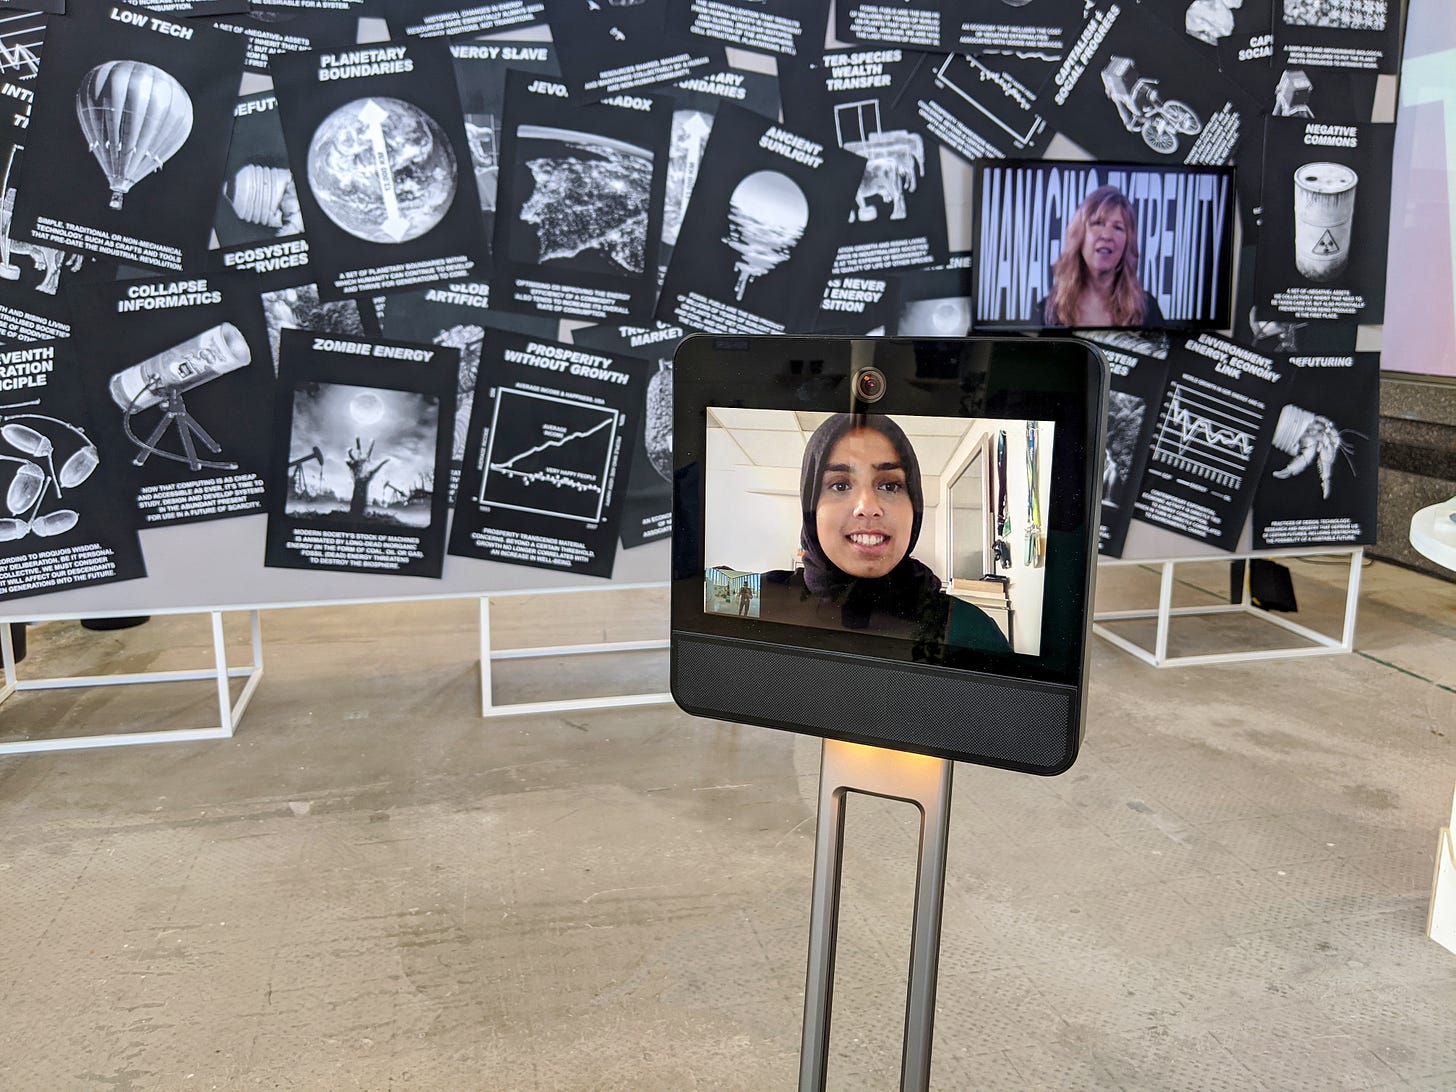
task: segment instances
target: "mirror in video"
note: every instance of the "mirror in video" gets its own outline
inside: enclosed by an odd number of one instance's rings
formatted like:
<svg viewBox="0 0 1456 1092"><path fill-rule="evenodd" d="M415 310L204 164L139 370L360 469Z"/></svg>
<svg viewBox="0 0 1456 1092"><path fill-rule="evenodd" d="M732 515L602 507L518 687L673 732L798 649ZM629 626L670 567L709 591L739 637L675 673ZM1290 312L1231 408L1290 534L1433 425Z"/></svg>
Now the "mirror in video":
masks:
<svg viewBox="0 0 1456 1092"><path fill-rule="evenodd" d="M708 407L707 416L704 608L706 613L818 628L855 631L990 652L1040 655L1046 552L1045 532L1055 426L1049 421Z"/></svg>

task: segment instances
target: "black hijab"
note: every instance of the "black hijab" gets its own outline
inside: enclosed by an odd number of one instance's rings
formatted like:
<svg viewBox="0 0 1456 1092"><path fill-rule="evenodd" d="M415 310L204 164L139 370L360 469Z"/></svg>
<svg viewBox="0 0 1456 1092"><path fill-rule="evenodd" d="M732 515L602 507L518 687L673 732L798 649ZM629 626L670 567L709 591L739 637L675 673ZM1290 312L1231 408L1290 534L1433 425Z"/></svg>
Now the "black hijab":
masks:
<svg viewBox="0 0 1456 1092"><path fill-rule="evenodd" d="M872 624L874 614L886 614L902 620L937 624L941 619L926 618L926 612L941 604L941 582L927 566L910 556L923 524L924 494L918 459L906 435L895 422L881 415L840 413L830 417L817 428L808 441L801 466L803 577L808 592L842 607L842 626L859 630ZM893 445L905 475L906 491L913 506L913 520L906 552L899 564L882 578L857 578L843 571L828 558L818 538L816 512L822 487L824 467L834 446L845 434L862 429L878 431Z"/></svg>

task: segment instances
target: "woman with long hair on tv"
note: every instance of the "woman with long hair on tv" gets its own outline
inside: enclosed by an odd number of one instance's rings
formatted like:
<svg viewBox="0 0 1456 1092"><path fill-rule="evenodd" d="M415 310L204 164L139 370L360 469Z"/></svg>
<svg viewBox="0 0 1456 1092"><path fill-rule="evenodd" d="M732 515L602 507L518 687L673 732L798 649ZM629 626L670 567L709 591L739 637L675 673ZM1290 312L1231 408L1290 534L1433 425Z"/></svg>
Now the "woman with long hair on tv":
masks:
<svg viewBox="0 0 1456 1092"><path fill-rule="evenodd" d="M1139 253L1137 213L1122 191L1106 184L1090 192L1069 220L1060 255L1052 267L1053 281L1051 293L1037 305L1037 317L1047 326L1099 328L1145 328L1162 326L1165 320L1154 297L1143 289L1137 274Z"/></svg>
<svg viewBox="0 0 1456 1092"><path fill-rule="evenodd" d="M1007 651L1010 646L993 620L978 608L947 595L934 571L910 555L920 534L924 513L924 495L918 459L907 436L893 420L882 415L840 413L825 420L810 437L801 464L802 525L800 531L803 569L764 572L761 583L761 606L763 619L829 628L859 630L909 638L929 646L945 643L981 649Z"/></svg>

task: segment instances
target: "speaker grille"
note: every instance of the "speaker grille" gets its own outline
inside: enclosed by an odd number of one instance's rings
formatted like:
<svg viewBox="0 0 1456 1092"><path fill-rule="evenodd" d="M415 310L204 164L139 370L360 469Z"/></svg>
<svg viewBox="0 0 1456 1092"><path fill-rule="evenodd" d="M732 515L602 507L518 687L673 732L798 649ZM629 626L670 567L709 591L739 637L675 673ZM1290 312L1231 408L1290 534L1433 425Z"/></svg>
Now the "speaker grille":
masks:
<svg viewBox="0 0 1456 1092"><path fill-rule="evenodd" d="M799 728L810 733L932 753L982 764L1060 772L1075 754L1077 705L1072 687L971 676L964 672L916 665L889 666L880 661L756 645L674 633L672 644L672 688L675 699L687 709L724 719L781 728Z"/></svg>

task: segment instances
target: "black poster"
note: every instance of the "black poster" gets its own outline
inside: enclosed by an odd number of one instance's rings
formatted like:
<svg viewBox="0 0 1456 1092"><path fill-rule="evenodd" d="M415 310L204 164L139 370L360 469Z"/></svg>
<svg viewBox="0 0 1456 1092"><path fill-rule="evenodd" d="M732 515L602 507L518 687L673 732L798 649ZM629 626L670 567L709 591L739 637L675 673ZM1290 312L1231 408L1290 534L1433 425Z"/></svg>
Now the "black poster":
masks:
<svg viewBox="0 0 1456 1092"><path fill-rule="evenodd" d="M1401 31L1401 5L1398 0L1275 0L1274 67L1277 72L1273 113L1277 116L1293 116L1333 122L1362 122L1370 120L1379 75L1399 72Z"/></svg>
<svg viewBox="0 0 1456 1092"><path fill-rule="evenodd" d="M452 42L450 46L485 234L488 242L493 243L503 129L506 74L511 69L536 72L553 76L559 72L551 44L536 42Z"/></svg>
<svg viewBox="0 0 1456 1092"><path fill-rule="evenodd" d="M669 5L668 24L671 29L746 49L788 57L813 56L822 49L829 7L819 0L678 0Z"/></svg>
<svg viewBox="0 0 1456 1092"><path fill-rule="evenodd" d="M1133 512L1133 502L1140 494L1143 472L1149 453L1168 374L1168 340L1161 336L1148 337L1135 332L1075 331L1076 336L1095 342L1108 362L1111 374L1108 409L1106 446L1103 453L1102 492L1099 525L1099 554L1120 558Z"/></svg>
<svg viewBox="0 0 1456 1092"><path fill-rule="evenodd" d="M341 26L356 26L358 17L373 13L379 6L378 0L250 0L250 9L269 18L282 14L305 13L315 13L332 17Z"/></svg>
<svg viewBox="0 0 1456 1092"><path fill-rule="evenodd" d="M1266 143L1262 218L1255 271L1255 298L1261 314L1271 318L1356 320L1376 324L1383 318L1394 130L1394 124L1335 124L1291 118L1269 118Z"/></svg>
<svg viewBox="0 0 1456 1092"><path fill-rule="evenodd" d="M359 301L353 299L330 301L321 299L316 285L307 282L287 284L280 281L275 285L265 285L260 295L274 373L278 373L281 333L286 329L296 329L335 334L353 338L364 338L373 330L365 324Z"/></svg>
<svg viewBox="0 0 1456 1092"><path fill-rule="evenodd" d="M1227 164L1233 161L1241 141L1251 132L1256 134L1262 106L1162 22L1135 5L1114 3L1095 11L1047 88L1051 124L1099 159L1169 164Z"/></svg>
<svg viewBox="0 0 1456 1092"><path fill-rule="evenodd" d="M1279 411L1286 397L1293 370L1284 363L1213 334L1202 334L1172 348L1169 359L1169 378L1158 413L1139 494L1133 506L1137 518L1228 551L1235 548L1252 503L1254 490L1268 453Z"/></svg>
<svg viewBox="0 0 1456 1092"><path fill-rule="evenodd" d="M835 4L835 36L839 41L884 44L937 51L948 51L952 48L948 41L949 29L943 24L951 22L949 14L942 16L941 5L930 0L910 0L892 5L871 0L841 0Z"/></svg>
<svg viewBox="0 0 1456 1092"><path fill-rule="evenodd" d="M0 513L0 600L146 576L134 519L111 475L117 456L101 450L91 429L69 343L62 340L0 350L0 482L5 486L5 507Z"/></svg>
<svg viewBox="0 0 1456 1092"><path fill-rule="evenodd" d="M458 349L336 337L291 330L283 333L279 390L274 406L265 565L277 567L436 577L441 575L448 507L443 486L448 477Z"/></svg>
<svg viewBox="0 0 1456 1092"><path fill-rule="evenodd" d="M515 311L599 320L645 319L653 308L667 173L670 112L666 101L643 95L618 96L612 103L570 104L561 83L524 72L508 74L492 288L497 305Z"/></svg>
<svg viewBox="0 0 1456 1092"><path fill-rule="evenodd" d="M448 497L453 505L465 451L466 435L474 400L483 339L487 328L509 329L538 338L554 338L559 324L557 319L489 310L489 285L479 282L457 282L378 298L374 302L381 334L390 339L454 347L460 351Z"/></svg>
<svg viewBox="0 0 1456 1092"><path fill-rule="evenodd" d="M282 270L303 270L308 264L308 247L297 189L286 150L276 97L269 92L241 96L235 109L232 135L223 184L218 196L214 230L219 246L210 259L214 268L270 273Z"/></svg>
<svg viewBox="0 0 1456 1092"><path fill-rule="evenodd" d="M1376 541L1379 457L1379 353L1360 353L1343 356L1295 356L1287 358L1294 379L1275 422L1271 453L1255 493L1253 527L1255 548L1372 544Z"/></svg>
<svg viewBox="0 0 1456 1092"><path fill-rule="evenodd" d="M646 365L637 359L491 330L486 335L463 472L450 535L450 554L609 578L613 570L626 475L640 420Z"/></svg>
<svg viewBox="0 0 1456 1092"><path fill-rule="evenodd" d="M255 279L218 274L179 280L173 278L119 281L72 290L79 379L86 392L97 445L115 468L114 481L133 507L136 525L143 528L245 515L262 512L274 379Z"/></svg>
<svg viewBox="0 0 1456 1092"><path fill-rule="evenodd" d="M897 116L913 110L919 126L966 161L988 158L1036 158L1044 152L1053 135L1044 115L1045 90L1034 89L1003 64L1003 58L926 54L894 107Z"/></svg>
<svg viewBox="0 0 1456 1092"><path fill-rule="evenodd" d="M1144 5L1155 15L1164 20L1174 32L1183 31L1188 43L1218 67L1223 74L1235 80L1257 102L1265 104L1274 82L1271 65L1273 54L1273 10L1278 0L1244 0L1240 3L1231 3L1227 0L1143 0Z"/></svg>
<svg viewBox="0 0 1456 1092"><path fill-rule="evenodd" d="M9 81L0 81L0 290L0 344L33 342L69 337L72 322L64 290L72 283L109 275L111 262L102 263L84 253L13 238L9 213L15 203L21 163L27 141L32 91Z"/></svg>
<svg viewBox="0 0 1456 1092"><path fill-rule="evenodd" d="M937 149L922 130L918 119L905 114L898 122L890 109L919 63L921 55L898 49L826 51L819 59L797 63L782 75L785 127L828 147L837 147L857 157L857 187L848 221L841 231L832 272L838 275L926 266L944 261L947 255L945 201Z"/></svg>
<svg viewBox="0 0 1456 1092"><path fill-rule="evenodd" d="M12 238L107 256L141 266L171 270L202 267L214 212L211 199L198 200L199 193L213 193L220 182L228 146L218 135L229 132L242 70L243 43L201 23L166 18L119 4L85 8L53 21L47 32L47 61L35 84L36 92L11 228Z"/></svg>
<svg viewBox="0 0 1456 1092"><path fill-rule="evenodd" d="M693 233L693 245L676 246L664 283L657 314L663 321L696 330L721 333L762 334L809 330L814 322L863 170L859 159L848 152L818 142L747 111L725 106L719 113L705 151L684 221Z"/></svg>
<svg viewBox="0 0 1456 1092"><path fill-rule="evenodd" d="M422 0L384 0L384 12L392 37L454 37L485 34L541 24L545 18L545 3L541 0Z"/></svg>
<svg viewBox="0 0 1456 1092"><path fill-rule="evenodd" d="M1081 28L1084 5L1083 0L1041 0L1036 4L1008 2L991 6L979 0L950 0L942 9L942 36L948 49L970 54L1005 53L1036 56L1047 59L1060 59Z"/></svg>
<svg viewBox="0 0 1456 1092"><path fill-rule="evenodd" d="M321 295L332 300L466 277L487 259L474 175L448 49L444 43L415 40L329 52L276 57L273 70L285 138L307 232L311 264Z"/></svg>
<svg viewBox="0 0 1456 1092"><path fill-rule="evenodd" d="M1267 355L1347 355L1354 352L1358 337L1358 323L1351 319L1337 321L1292 319L1286 316L1270 317L1255 306L1254 277L1257 260L1257 246L1246 232L1238 264L1238 282L1232 331L1234 340Z"/></svg>
<svg viewBox="0 0 1456 1092"><path fill-rule="evenodd" d="M1024 328L1053 326L1222 327L1228 322L1232 293L1234 186L1229 168L1100 164L1043 160L1035 162L987 162L977 171L974 232L977 267L975 316L978 328ZM1114 274L1120 291L1142 302L1141 315L1121 320L1110 312L1105 319L1095 312L1096 295L1088 291L1091 271L1100 267ZM1064 311L1055 309L1059 286L1066 286Z"/></svg>
<svg viewBox="0 0 1456 1092"><path fill-rule="evenodd" d="M893 280L895 312L888 332L901 337L958 337L967 335L971 330L973 307L972 258L967 254L956 254L941 268L903 273Z"/></svg>
<svg viewBox="0 0 1456 1092"><path fill-rule="evenodd" d="M66 9L66 0L0 0L0 10L18 10L29 12L63 14Z"/></svg>
<svg viewBox="0 0 1456 1092"><path fill-rule="evenodd" d="M37 76L48 16L40 12L25 10L0 10L0 41L4 41L5 49L0 55L0 76L7 80L28 83Z"/></svg>
<svg viewBox="0 0 1456 1092"><path fill-rule="evenodd" d="M206 20L213 27L242 39L245 44L244 66L247 72L270 77L272 57L290 53L304 53L330 47L349 47L357 40L356 20L348 15L341 16L330 10L264 10L255 7L254 13L223 16Z"/></svg>
<svg viewBox="0 0 1456 1092"><path fill-rule="evenodd" d="M616 326L596 326L576 329L571 335L574 344L646 360L649 377L641 410L641 426L632 456L621 517L620 538L624 548L631 548L671 536L673 353L686 332L680 327L657 324L652 327Z"/></svg>
<svg viewBox="0 0 1456 1092"><path fill-rule="evenodd" d="M666 19L668 0L638 0L629 4L602 3L597 0L545 0L547 20L558 51L563 80L573 101L589 101L679 80L728 67L723 45L669 29Z"/></svg>
<svg viewBox="0 0 1456 1092"><path fill-rule="evenodd" d="M897 277L855 275L843 277L831 277L826 285L814 331L819 333L859 336L882 335L893 328L898 306Z"/></svg>
<svg viewBox="0 0 1456 1092"><path fill-rule="evenodd" d="M141 0L136 6L158 14L186 18L219 16L248 11L248 0Z"/></svg>
<svg viewBox="0 0 1456 1092"><path fill-rule="evenodd" d="M662 233L661 267L665 267L682 228L683 220L718 109L725 103L735 104L770 119L778 118L780 107L779 80L766 74L736 70L722 70L655 88L653 93L671 103L672 120Z"/></svg>

